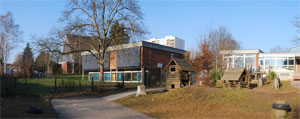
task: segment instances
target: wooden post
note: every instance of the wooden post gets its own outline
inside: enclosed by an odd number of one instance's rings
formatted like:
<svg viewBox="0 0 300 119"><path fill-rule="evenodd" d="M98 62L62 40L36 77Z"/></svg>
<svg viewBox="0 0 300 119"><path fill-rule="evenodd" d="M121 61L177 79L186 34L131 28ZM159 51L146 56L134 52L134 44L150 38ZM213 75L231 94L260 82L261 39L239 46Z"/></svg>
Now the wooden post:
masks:
<svg viewBox="0 0 300 119"><path fill-rule="evenodd" d="M145 85L144 78L144 67L142 67L141 78L142 84Z"/></svg>
<svg viewBox="0 0 300 119"><path fill-rule="evenodd" d="M64 79L62 79L62 83L63 91L64 93L65 88Z"/></svg>
<svg viewBox="0 0 300 119"><path fill-rule="evenodd" d="M246 79L248 88L250 89L250 79L248 71L246 69L246 78L245 76Z"/></svg>
<svg viewBox="0 0 300 119"><path fill-rule="evenodd" d="M93 77L91 77L91 90L94 91L93 82Z"/></svg>
<svg viewBox="0 0 300 119"><path fill-rule="evenodd" d="M231 83L232 82L228 81L228 88L231 89Z"/></svg>
<svg viewBox="0 0 300 119"><path fill-rule="evenodd" d="M118 82L118 69L116 67L116 82Z"/></svg>
<svg viewBox="0 0 300 119"><path fill-rule="evenodd" d="M240 89L241 87L241 81L239 81L237 85L237 89Z"/></svg>
<svg viewBox="0 0 300 119"><path fill-rule="evenodd" d="M79 79L79 90L81 90L81 83Z"/></svg>
<svg viewBox="0 0 300 119"><path fill-rule="evenodd" d="M84 70L82 70L82 80L84 80Z"/></svg>

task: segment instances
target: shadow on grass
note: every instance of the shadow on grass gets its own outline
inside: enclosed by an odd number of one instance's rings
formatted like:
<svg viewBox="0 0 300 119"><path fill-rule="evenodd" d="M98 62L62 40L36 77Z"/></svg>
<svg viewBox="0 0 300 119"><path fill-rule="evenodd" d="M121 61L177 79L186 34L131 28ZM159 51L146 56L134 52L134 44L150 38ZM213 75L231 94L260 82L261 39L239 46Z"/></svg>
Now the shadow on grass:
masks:
<svg viewBox="0 0 300 119"><path fill-rule="evenodd" d="M41 98L29 96L13 96L15 97L9 96L11 97L4 97L1 101L1 118L55 118L57 117L56 114L49 101ZM26 106L34 106L41 107L43 111L41 114L36 114L26 113Z"/></svg>

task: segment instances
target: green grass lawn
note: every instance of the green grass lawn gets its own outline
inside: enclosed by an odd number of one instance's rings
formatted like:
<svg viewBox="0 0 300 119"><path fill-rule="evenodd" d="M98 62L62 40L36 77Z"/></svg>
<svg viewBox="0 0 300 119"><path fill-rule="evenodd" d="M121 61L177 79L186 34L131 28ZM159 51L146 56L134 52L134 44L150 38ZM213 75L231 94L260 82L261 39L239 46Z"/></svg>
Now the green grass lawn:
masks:
<svg viewBox="0 0 300 119"><path fill-rule="evenodd" d="M53 94L55 91L55 78L41 78L37 79L35 78L33 79L18 79L17 82L17 93L23 95L46 95ZM56 93L73 92L75 92L87 90L91 90L92 81L88 80L87 76L84 77L84 80L82 80L82 76L80 75L74 75L70 76L58 76L56 79ZM97 81L93 81L94 89L97 89L105 87L107 89L117 89L117 87L118 83L114 82L105 82L105 83ZM136 88L137 85L140 85L140 83L125 83L125 88ZM120 83L119 83L120 86L122 84Z"/></svg>
<svg viewBox="0 0 300 119"><path fill-rule="evenodd" d="M292 110L289 114L288 118L300 118L300 102L299 91L294 92L296 89L288 86L287 83L283 83L284 85L280 91L275 91L270 87L266 86L260 88L265 88L270 91L263 92L255 90L243 89L239 90L235 89L230 89L214 88L193 86L177 89L170 91L162 93L157 93L153 92L145 96L135 97L134 95L126 97L115 102L124 106L145 114L152 117L159 118L272 118L272 103L281 100L285 101L291 105ZM292 91L292 92L284 93L287 91Z"/></svg>

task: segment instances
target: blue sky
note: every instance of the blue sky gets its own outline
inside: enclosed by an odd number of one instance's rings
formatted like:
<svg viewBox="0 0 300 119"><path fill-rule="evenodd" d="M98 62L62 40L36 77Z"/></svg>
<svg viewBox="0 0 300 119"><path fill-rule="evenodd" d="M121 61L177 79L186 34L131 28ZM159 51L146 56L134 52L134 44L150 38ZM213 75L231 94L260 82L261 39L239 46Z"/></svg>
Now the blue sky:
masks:
<svg viewBox="0 0 300 119"><path fill-rule="evenodd" d="M296 35L296 29L292 24L295 17L300 15L300 2L296 0L240 0L242 1L234 0L141 0L139 3L145 16L144 17L144 21L150 33L146 38L147 40L151 37L159 38L168 35L173 35L185 40L185 46L187 50L193 47L196 47L197 40L199 40L200 36L206 33L208 29L215 28L219 26L223 26L227 27L234 37L241 45L241 49L260 49L268 53L271 47L280 46L284 48L290 48L295 45L291 42ZM0 14L4 14L8 11L12 12L15 18L15 23L20 25L20 28L23 32L23 38L24 42L19 45L12 53L8 62L13 62L15 54L22 52L26 42L30 42L31 34L46 35L51 28L55 25L58 25L57 20L61 17L61 12L64 8L65 4L64 0L0 0Z"/></svg>

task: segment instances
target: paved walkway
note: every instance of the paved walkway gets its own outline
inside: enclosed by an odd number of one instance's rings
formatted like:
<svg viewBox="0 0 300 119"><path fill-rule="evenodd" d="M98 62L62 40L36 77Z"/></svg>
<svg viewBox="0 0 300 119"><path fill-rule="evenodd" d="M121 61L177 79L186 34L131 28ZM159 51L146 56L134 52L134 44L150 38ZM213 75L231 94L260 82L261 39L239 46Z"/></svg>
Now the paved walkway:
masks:
<svg viewBox="0 0 300 119"><path fill-rule="evenodd" d="M126 92L112 95L101 98L81 99L76 98L58 99L53 99L50 101L58 115L59 118L93 118L110 119L131 118L139 118L137 119L146 118L150 118L150 117L127 108L119 105L112 102L111 101L122 98L126 96L131 95L136 93L136 91L128 91L130 92ZM151 89L147 89L147 91L154 90L165 90L162 88L155 88Z"/></svg>

